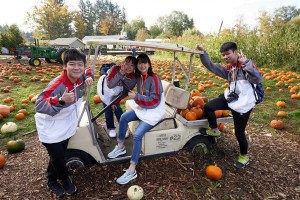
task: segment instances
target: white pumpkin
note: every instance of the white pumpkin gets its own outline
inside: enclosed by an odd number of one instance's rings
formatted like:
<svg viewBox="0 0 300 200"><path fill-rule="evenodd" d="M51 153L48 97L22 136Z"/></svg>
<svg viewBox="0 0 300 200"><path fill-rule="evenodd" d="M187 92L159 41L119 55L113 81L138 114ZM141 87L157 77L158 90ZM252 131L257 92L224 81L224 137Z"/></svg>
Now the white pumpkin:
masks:
<svg viewBox="0 0 300 200"><path fill-rule="evenodd" d="M127 191L127 195L129 199L130 200L141 200L143 198L144 194L143 188L137 185L134 185L130 187L129 188Z"/></svg>
<svg viewBox="0 0 300 200"><path fill-rule="evenodd" d="M18 125L17 127L16 123L12 122L8 122L4 124L3 125L1 128L1 133L12 133L17 131L18 129Z"/></svg>

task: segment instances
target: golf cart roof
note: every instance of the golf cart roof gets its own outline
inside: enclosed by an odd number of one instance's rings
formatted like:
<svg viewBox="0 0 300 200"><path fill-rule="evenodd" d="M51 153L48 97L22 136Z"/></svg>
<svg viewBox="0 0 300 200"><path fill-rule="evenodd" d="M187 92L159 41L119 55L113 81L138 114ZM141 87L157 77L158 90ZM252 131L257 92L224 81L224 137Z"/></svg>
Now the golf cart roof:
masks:
<svg viewBox="0 0 300 200"><path fill-rule="evenodd" d="M179 52L195 54L203 54L203 51L199 51L191 49L179 44L165 43L142 42L140 41L122 40L108 39L90 39L85 41L86 45L105 45L109 44L113 45L117 45L132 46L149 48L162 50L166 51Z"/></svg>

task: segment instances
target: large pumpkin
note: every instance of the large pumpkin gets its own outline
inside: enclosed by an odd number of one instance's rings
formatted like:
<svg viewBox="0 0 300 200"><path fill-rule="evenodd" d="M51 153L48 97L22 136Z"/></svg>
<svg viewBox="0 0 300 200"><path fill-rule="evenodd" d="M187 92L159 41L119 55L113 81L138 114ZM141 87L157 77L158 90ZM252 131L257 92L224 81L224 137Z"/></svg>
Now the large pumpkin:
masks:
<svg viewBox="0 0 300 200"><path fill-rule="evenodd" d="M21 151L24 150L25 146L25 142L21 139L16 139L18 140L11 140L7 142L7 151L10 153L16 153Z"/></svg>
<svg viewBox="0 0 300 200"><path fill-rule="evenodd" d="M5 105L1 105L0 103L0 113L3 117L7 117L10 113L10 109L9 106Z"/></svg>
<svg viewBox="0 0 300 200"><path fill-rule="evenodd" d="M3 168L6 162L6 160L4 156L0 154L0 169Z"/></svg>
<svg viewBox="0 0 300 200"><path fill-rule="evenodd" d="M1 129L1 133L12 133L17 131L18 129L18 125L17 127L16 123L12 122L6 122L6 123L2 125Z"/></svg>
<svg viewBox="0 0 300 200"><path fill-rule="evenodd" d="M206 169L206 175L209 179L214 180L218 180L222 178L222 172L221 168L215 165L209 165Z"/></svg>

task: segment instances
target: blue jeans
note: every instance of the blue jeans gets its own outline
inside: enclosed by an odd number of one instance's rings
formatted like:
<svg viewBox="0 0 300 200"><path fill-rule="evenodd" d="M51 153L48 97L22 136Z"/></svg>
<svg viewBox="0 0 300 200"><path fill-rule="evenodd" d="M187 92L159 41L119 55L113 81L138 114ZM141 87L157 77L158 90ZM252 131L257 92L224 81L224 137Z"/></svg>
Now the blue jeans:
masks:
<svg viewBox="0 0 300 200"><path fill-rule="evenodd" d="M123 113L122 109L120 105L121 104L117 104L115 108L114 112L113 111L111 107L108 108L105 112L105 116L107 129L115 129L114 121L114 117L113 115L114 113L116 117L119 123L120 119L120 118ZM103 107L106 107L107 106L104 102L103 105Z"/></svg>
<svg viewBox="0 0 300 200"><path fill-rule="evenodd" d="M141 120L138 126L135 131L133 141L133 149L130 163L133 164L137 165L139 158L142 146L142 139L143 137L153 126L149 124L142 121ZM128 128L128 124L129 122L139 120L134 111L132 110L124 113L121 117L119 125L119 132L117 141L119 142L123 142L125 139L125 135Z"/></svg>

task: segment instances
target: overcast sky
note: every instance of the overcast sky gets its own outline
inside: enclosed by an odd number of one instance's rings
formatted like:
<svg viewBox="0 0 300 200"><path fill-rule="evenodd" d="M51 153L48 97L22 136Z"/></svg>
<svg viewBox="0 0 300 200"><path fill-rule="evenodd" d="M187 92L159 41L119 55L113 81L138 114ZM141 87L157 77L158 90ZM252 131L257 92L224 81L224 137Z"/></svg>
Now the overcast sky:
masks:
<svg viewBox="0 0 300 200"><path fill-rule="evenodd" d="M168 15L174 10L183 12L189 16L189 18L193 18L195 26L200 32L207 33L217 32L218 31L222 21L223 21L223 28L230 28L234 26L241 17L245 23L252 27L256 26L258 22L258 17L261 11L266 11L270 14L272 14L276 8L279 8L283 6L296 6L299 10L300 6L300 0L226 0L228 1L214 0L205 1L197 0L155 0L151 1L147 0L112 0L110 1L116 3L121 7L126 9L127 18L128 22L141 16L145 21L146 25L149 28L156 21L158 17ZM21 30L31 31L31 28L24 25L24 20L27 12L32 10L33 6L40 4L41 0L0 0L0 25L8 25L17 24ZM64 0L71 10L78 9L79 0ZM95 2L95 0L90 0L91 2Z"/></svg>

